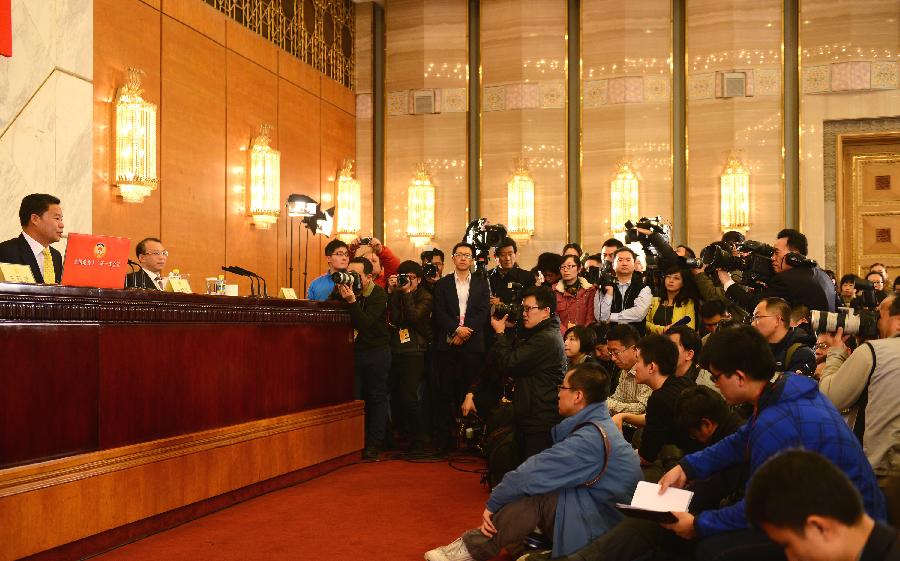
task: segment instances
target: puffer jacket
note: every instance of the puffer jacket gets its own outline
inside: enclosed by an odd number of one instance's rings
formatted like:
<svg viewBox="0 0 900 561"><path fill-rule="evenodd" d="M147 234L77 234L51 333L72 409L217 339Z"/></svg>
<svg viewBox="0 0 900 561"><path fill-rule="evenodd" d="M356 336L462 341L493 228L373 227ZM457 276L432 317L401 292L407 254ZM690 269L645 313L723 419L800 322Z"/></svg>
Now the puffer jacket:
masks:
<svg viewBox="0 0 900 561"><path fill-rule="evenodd" d="M594 307L594 298L597 288L582 277L577 277L578 288L575 295L566 291L565 286L562 280L558 281L554 287L557 301L557 308L556 312L560 322L560 333L564 334L567 329L573 325L585 326L590 324L595 320Z"/></svg>

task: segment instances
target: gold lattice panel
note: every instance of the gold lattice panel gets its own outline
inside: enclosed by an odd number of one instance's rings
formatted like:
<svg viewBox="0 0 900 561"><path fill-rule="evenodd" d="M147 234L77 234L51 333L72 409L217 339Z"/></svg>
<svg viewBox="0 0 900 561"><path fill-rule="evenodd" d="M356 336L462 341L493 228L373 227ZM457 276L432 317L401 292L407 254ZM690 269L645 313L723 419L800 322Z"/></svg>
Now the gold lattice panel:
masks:
<svg viewBox="0 0 900 561"><path fill-rule="evenodd" d="M208 4L334 80L350 88L354 88L354 8L351 0L203 0Z"/></svg>
<svg viewBox="0 0 900 561"><path fill-rule="evenodd" d="M892 274L900 265L900 153L885 153L853 155L851 159L852 171L852 198L851 215L854 224L852 234L857 273L863 274L872 262L883 262Z"/></svg>

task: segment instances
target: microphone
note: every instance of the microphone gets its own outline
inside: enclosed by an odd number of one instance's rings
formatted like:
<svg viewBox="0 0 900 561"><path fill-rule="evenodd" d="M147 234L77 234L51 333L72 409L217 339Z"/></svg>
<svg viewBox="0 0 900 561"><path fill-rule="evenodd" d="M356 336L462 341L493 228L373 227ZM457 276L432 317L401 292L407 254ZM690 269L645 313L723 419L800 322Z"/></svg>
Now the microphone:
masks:
<svg viewBox="0 0 900 561"><path fill-rule="evenodd" d="M131 273L136 273L140 269L140 265L132 260L127 258L127 263L131 269ZM126 276L126 288L138 288L135 286L128 286L128 279ZM136 278L136 274L131 277L131 281L133 284Z"/></svg>
<svg viewBox="0 0 900 561"><path fill-rule="evenodd" d="M257 295L252 279L256 276L249 271L241 267L235 266L222 266L223 271L232 273L237 275L251 278L250 285L251 291L251 295L253 296Z"/></svg>
<svg viewBox="0 0 900 561"><path fill-rule="evenodd" d="M259 275L253 272L248 270L241 267L233 266L232 268L242 272L246 276L257 279L257 287L256 294L263 297L268 298L267 289L267 283L265 279ZM259 284L261 280L262 285Z"/></svg>

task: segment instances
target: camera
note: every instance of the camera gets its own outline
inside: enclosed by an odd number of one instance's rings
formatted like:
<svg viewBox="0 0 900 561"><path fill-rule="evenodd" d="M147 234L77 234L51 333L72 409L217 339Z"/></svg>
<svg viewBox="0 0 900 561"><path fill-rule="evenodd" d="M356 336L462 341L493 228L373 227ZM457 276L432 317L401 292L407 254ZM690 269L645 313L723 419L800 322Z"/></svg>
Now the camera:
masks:
<svg viewBox="0 0 900 561"><path fill-rule="evenodd" d="M359 245L362 246L368 245L371 243L372 239L371 237L364 237L359 239Z"/></svg>
<svg viewBox="0 0 900 561"><path fill-rule="evenodd" d="M740 283L751 288L763 288L774 273L771 262L771 257L776 250L768 244L752 240L747 240L734 246L725 242L714 242L702 250L700 259L703 264L707 265L707 271L711 274L720 269L728 271L739 270L743 273Z"/></svg>
<svg viewBox="0 0 900 561"><path fill-rule="evenodd" d="M505 303L501 302L493 307L493 318L500 319L507 315L508 321L515 322L522 318L523 312L520 293L524 286L519 283L511 282L507 285L513 292L513 296L510 303Z"/></svg>
<svg viewBox="0 0 900 561"><path fill-rule="evenodd" d="M616 282L616 276L612 269L612 263L605 261L603 267L592 266L587 268L583 274L584 278L590 283L602 288L608 286L615 286Z"/></svg>
<svg viewBox="0 0 900 561"><path fill-rule="evenodd" d="M427 263L422 266L423 274L423 278L431 278L437 275L438 271L437 266L432 263Z"/></svg>
<svg viewBox="0 0 900 561"><path fill-rule="evenodd" d="M404 273L397 275L397 283L399 287L404 287L410 283L409 279L408 274Z"/></svg>
<svg viewBox="0 0 900 561"><path fill-rule="evenodd" d="M784 259L784 263L793 267L813 268L818 265L816 261L808 258L797 252L792 252L785 255Z"/></svg>
<svg viewBox="0 0 900 561"><path fill-rule="evenodd" d="M353 271L337 271L332 273L330 279L337 285L343 285L351 287L354 293L360 293L362 290L362 280L359 274Z"/></svg>
<svg viewBox="0 0 900 561"><path fill-rule="evenodd" d="M678 256L678 266L683 268L692 269L698 269L703 267L703 263L701 259Z"/></svg>
<svg viewBox="0 0 900 561"><path fill-rule="evenodd" d="M878 325L879 313L873 310L860 310L858 314L850 310L843 310L836 312L830 312L814 310L810 312L809 322L816 333L820 334L825 332L832 333L841 327L846 335L857 335L866 340L879 338Z"/></svg>
<svg viewBox="0 0 900 561"><path fill-rule="evenodd" d="M652 218L643 217L639 219L638 223L636 224L629 220L624 225L626 229L625 238L625 244L639 242L644 246L647 240L647 235L637 232L637 228L650 230L661 235L665 243L670 244L670 227L662 221L662 217L657 216Z"/></svg>
<svg viewBox="0 0 900 561"><path fill-rule="evenodd" d="M456 427L457 449L469 449L476 450L483 453L482 444L482 439L485 433L485 426L482 420L476 414L470 414L469 416L456 419Z"/></svg>
<svg viewBox="0 0 900 561"><path fill-rule="evenodd" d="M474 257L476 266L476 273L485 276L490 249L498 246L507 235L507 230L505 226L501 224L490 224L486 218L480 218L471 222L467 227L463 241L472 245L476 248Z"/></svg>

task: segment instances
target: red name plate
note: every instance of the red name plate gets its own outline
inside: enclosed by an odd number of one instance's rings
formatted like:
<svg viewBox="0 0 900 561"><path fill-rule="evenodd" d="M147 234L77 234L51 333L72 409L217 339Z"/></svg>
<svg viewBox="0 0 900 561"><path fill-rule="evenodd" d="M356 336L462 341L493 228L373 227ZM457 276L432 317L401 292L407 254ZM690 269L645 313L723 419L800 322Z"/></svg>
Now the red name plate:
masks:
<svg viewBox="0 0 900 561"><path fill-rule="evenodd" d="M130 238L71 233L68 237L61 285L106 288L122 288L127 271L127 263L130 246Z"/></svg>

